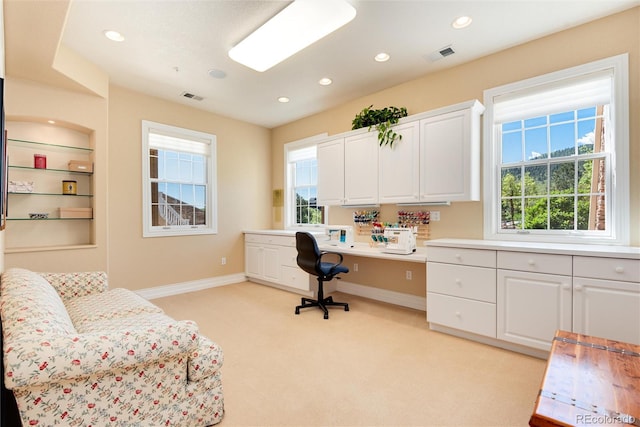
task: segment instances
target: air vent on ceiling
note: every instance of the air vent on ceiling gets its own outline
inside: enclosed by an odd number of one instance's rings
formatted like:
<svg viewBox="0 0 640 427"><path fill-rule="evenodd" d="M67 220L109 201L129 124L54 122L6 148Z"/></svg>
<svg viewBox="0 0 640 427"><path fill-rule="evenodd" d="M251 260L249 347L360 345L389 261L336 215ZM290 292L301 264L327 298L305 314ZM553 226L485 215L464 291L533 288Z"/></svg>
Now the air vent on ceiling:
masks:
<svg viewBox="0 0 640 427"><path fill-rule="evenodd" d="M454 54L455 52L452 47L453 46L447 46L442 48L437 51L427 55L428 60L432 61L432 62Z"/></svg>
<svg viewBox="0 0 640 427"><path fill-rule="evenodd" d="M186 98L193 99L198 101L202 101L204 98L200 96L188 92L184 92L180 95Z"/></svg>

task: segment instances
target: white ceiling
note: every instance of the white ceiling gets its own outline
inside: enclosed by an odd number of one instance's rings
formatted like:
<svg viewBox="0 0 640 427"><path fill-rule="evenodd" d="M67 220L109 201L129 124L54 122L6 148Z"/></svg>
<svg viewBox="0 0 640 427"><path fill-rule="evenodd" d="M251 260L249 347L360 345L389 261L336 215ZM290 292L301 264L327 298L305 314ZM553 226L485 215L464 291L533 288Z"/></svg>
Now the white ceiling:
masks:
<svg viewBox="0 0 640 427"><path fill-rule="evenodd" d="M270 128L275 127L444 68L450 67L559 31L639 5L640 0L506 0L500 1L478 0L459 1L455 0L349 0L358 12L356 18L345 26L262 74L232 61L227 54L228 50L287 5L290 1L198 0L74 0L71 5L61 42L97 65L109 74L112 83L162 98ZM473 19L471 26L462 30L454 30L450 24L459 15L470 15ZM127 38L123 43L111 42L102 35L106 29L118 30ZM450 45L456 54L435 61L428 56ZM376 63L373 56L383 51L392 55L387 63ZM212 69L223 70L225 78L213 78L207 73ZM323 87L317 83L321 77L330 77L334 83ZM202 101L181 97L184 91L203 97ZM278 96L287 96L292 100L285 105L277 101Z"/></svg>

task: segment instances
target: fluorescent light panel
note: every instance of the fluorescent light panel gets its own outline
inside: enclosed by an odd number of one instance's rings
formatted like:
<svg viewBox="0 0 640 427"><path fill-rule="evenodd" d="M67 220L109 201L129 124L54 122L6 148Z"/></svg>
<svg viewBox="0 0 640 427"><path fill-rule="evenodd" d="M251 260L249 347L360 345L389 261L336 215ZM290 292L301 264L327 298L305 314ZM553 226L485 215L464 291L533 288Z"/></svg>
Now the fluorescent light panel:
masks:
<svg viewBox="0 0 640 427"><path fill-rule="evenodd" d="M259 72L265 71L336 30L352 20L356 14L355 8L344 0L296 0L229 51L229 56L236 61Z"/></svg>

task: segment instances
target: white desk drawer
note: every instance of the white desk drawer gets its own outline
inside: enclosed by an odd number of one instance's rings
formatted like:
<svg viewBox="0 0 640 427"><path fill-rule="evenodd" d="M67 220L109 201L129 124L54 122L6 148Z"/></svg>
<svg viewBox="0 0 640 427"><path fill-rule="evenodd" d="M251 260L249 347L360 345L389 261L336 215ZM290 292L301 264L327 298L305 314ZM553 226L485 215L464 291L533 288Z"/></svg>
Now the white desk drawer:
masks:
<svg viewBox="0 0 640 427"><path fill-rule="evenodd" d="M573 259L573 268L575 277L581 277L620 281L635 282L640 282L640 260L628 259L588 257L576 256Z"/></svg>
<svg viewBox="0 0 640 427"><path fill-rule="evenodd" d="M552 274L565 275L572 276L572 257L569 255L562 255L521 252L498 251L497 256L497 265L499 269L522 271Z"/></svg>
<svg viewBox="0 0 640 427"><path fill-rule="evenodd" d="M283 266L297 267L297 249L294 247L280 247L280 260Z"/></svg>
<svg viewBox="0 0 640 427"><path fill-rule="evenodd" d="M496 268L496 251L492 250L465 249L461 248L437 247L431 247L427 246L427 260L429 261L453 264L462 265L467 265L483 267Z"/></svg>
<svg viewBox="0 0 640 427"><path fill-rule="evenodd" d="M496 305L484 302L476 301L433 293L428 293L427 300L427 321L441 325L494 338L496 337Z"/></svg>
<svg viewBox="0 0 640 427"><path fill-rule="evenodd" d="M483 301L492 303L496 303L496 269L477 267L461 266L450 264L427 262L427 291L431 292Z"/></svg>
<svg viewBox="0 0 640 427"><path fill-rule="evenodd" d="M291 246L295 247L295 236L282 236L266 234L254 234L246 233L245 236L245 242L255 243L276 245L285 246Z"/></svg>
<svg viewBox="0 0 640 427"><path fill-rule="evenodd" d="M290 287L308 291L310 289L309 284L309 275L298 267L281 266L281 282L282 284Z"/></svg>

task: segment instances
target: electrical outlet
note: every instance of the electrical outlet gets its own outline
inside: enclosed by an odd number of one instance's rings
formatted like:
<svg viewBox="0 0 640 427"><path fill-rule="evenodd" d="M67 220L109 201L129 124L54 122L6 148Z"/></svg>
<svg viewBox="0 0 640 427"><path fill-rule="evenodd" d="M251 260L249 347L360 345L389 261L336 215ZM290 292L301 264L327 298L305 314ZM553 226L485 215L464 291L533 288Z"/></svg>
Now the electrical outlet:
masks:
<svg viewBox="0 0 640 427"><path fill-rule="evenodd" d="M222 257L221 260L221 265L226 265L227 261L226 257Z"/></svg>
<svg viewBox="0 0 640 427"><path fill-rule="evenodd" d="M358 263L354 263L353 266L354 273L355 272L359 271L358 270Z"/></svg>
<svg viewBox="0 0 640 427"><path fill-rule="evenodd" d="M406 280L412 280L412 272L411 270L407 270L406 273Z"/></svg>
<svg viewBox="0 0 640 427"><path fill-rule="evenodd" d="M440 221L440 211L430 211L430 220L433 221Z"/></svg>

